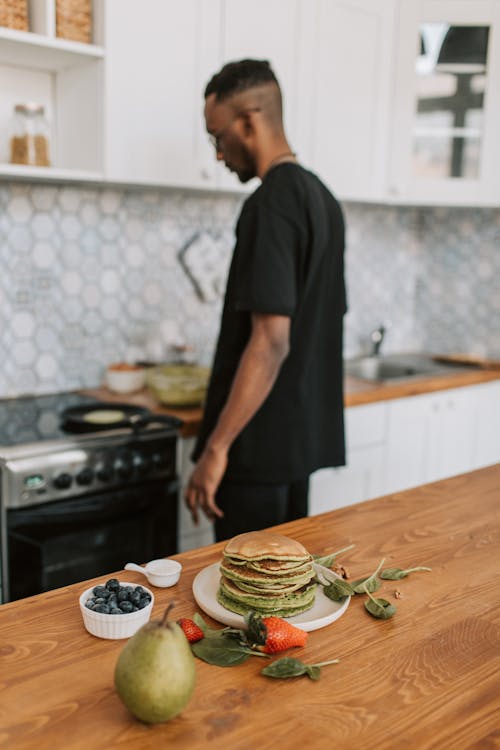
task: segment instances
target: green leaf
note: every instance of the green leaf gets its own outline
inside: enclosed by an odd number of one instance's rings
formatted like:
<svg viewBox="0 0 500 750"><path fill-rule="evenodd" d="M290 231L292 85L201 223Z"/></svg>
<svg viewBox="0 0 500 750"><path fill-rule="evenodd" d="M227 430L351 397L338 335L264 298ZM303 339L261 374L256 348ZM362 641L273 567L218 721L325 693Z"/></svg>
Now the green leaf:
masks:
<svg viewBox="0 0 500 750"><path fill-rule="evenodd" d="M307 672L307 674L311 679L316 681L320 679L321 671L320 667L316 665L306 666Z"/></svg>
<svg viewBox="0 0 500 750"><path fill-rule="evenodd" d="M377 578L368 577L370 578L362 578L355 581L351 584L354 594L361 594L365 593L364 589L364 585L367 584L368 590L372 593L378 590L381 586L380 580Z"/></svg>
<svg viewBox="0 0 500 750"><path fill-rule="evenodd" d="M352 544L348 546L326 556L313 555L314 562L327 568L331 568L335 562L337 557L343 553L353 548L356 545Z"/></svg>
<svg viewBox="0 0 500 750"><path fill-rule="evenodd" d="M364 602L365 609L373 616L379 619L389 619L396 613L396 607L388 601L382 598L374 598L366 588L364 593L368 594L369 599Z"/></svg>
<svg viewBox="0 0 500 750"><path fill-rule="evenodd" d="M367 611L373 616L380 619L389 619L396 613L396 607L388 601L382 598L373 598L365 601L364 605Z"/></svg>
<svg viewBox="0 0 500 750"><path fill-rule="evenodd" d="M352 587L354 591L354 593L359 594L373 592L379 589L381 585L377 577L380 569L385 559L382 559L377 568L368 578L360 579L352 583Z"/></svg>
<svg viewBox="0 0 500 750"><path fill-rule="evenodd" d="M324 594L333 601L337 602L341 602L347 597L353 595L354 591L350 583L340 578L324 586L323 589Z"/></svg>
<svg viewBox="0 0 500 750"><path fill-rule="evenodd" d="M252 653L249 649L243 647L233 639L222 636L217 638L213 637L205 638L191 645L192 650L195 655L202 660L210 664L226 667L242 663L247 660Z"/></svg>
<svg viewBox="0 0 500 750"><path fill-rule="evenodd" d="M406 577L411 573L417 571L431 571L431 568L419 566L415 567L406 569L394 568L388 568L383 570L380 575L381 578L387 580L398 580L402 579Z"/></svg>
<svg viewBox="0 0 500 750"><path fill-rule="evenodd" d="M262 669L261 672L263 675L275 678L286 678L300 676L307 673L306 665L298 659L291 657L283 657Z"/></svg>
<svg viewBox="0 0 500 750"><path fill-rule="evenodd" d="M307 675L313 680L319 680L321 672L321 667L326 665L338 663L338 659L328 661L311 665L307 665L300 660L292 657L284 657L275 661L260 672L264 675L270 677L282 679Z"/></svg>

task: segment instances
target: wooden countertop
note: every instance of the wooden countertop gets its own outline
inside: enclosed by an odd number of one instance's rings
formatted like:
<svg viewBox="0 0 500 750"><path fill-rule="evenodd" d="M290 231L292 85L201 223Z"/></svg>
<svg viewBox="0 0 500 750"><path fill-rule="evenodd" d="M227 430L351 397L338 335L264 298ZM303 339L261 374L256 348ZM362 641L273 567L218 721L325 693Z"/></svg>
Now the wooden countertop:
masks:
<svg viewBox="0 0 500 750"><path fill-rule="evenodd" d="M441 390L477 384L500 379L500 369L466 368L444 375L416 378L412 380L385 383L373 382L346 376L344 383L344 406L349 407L428 393ZM104 387L84 390L82 393L104 401L119 403L127 403L145 407L158 414L171 414L183 420L184 424L181 433L183 437L194 436L198 434L202 416L202 408L174 408L163 406L146 389L134 394L116 394Z"/></svg>
<svg viewBox="0 0 500 750"><path fill-rule="evenodd" d="M85 582L0 607L0 746L14 750L96 750L122 747L131 750L156 750L160 748L254 750L284 748L397 750L498 748L500 703L500 469L499 465L278 527L284 533L301 541L313 553L327 553L353 543L357 546L340 558L354 579L372 572L383 556L388 567L431 566L432 573L417 573L399 582L385 581L379 593L397 605L397 614L387 622L371 618L363 608L363 597L354 598L344 616L329 626L310 633L306 648L289 652L309 663L338 658L341 663L324 668L318 683L304 677L280 681L260 676L263 659L252 658L237 667L219 668L196 660L197 682L194 695L182 714L164 725L146 726L131 718L113 690L114 665L125 641L105 641L85 632L78 606L78 596L90 583ZM190 587L197 572L220 558L222 543L176 555L184 567L179 584L174 589L157 589L153 616L158 618L170 600L176 600L175 617L190 616L196 609ZM142 575L127 572L127 579L143 583ZM399 589L404 597L396 602L393 590Z"/></svg>

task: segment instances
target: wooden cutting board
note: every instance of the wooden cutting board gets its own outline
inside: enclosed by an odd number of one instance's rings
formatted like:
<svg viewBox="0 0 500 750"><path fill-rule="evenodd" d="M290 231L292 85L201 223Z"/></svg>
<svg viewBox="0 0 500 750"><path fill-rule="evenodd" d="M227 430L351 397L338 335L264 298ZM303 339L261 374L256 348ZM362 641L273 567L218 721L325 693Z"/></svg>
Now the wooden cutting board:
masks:
<svg viewBox="0 0 500 750"><path fill-rule="evenodd" d="M500 369L500 360L490 359L479 356L479 355L463 353L453 353L451 354L437 355L433 356L433 361L452 364L477 366L486 369Z"/></svg>

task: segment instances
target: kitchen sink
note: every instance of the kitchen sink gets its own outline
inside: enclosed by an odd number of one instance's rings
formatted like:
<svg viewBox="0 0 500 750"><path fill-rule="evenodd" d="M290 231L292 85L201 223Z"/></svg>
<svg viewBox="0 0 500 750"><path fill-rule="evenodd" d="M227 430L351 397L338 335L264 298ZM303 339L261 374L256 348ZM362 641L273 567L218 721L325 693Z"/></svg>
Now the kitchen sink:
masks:
<svg viewBox="0 0 500 750"><path fill-rule="evenodd" d="M367 356L344 360L344 370L347 375L371 381L404 380L420 377L441 375L458 370L456 365L447 364L435 362L430 355L419 353L409 353L405 354L394 354ZM461 366L459 369L466 369Z"/></svg>

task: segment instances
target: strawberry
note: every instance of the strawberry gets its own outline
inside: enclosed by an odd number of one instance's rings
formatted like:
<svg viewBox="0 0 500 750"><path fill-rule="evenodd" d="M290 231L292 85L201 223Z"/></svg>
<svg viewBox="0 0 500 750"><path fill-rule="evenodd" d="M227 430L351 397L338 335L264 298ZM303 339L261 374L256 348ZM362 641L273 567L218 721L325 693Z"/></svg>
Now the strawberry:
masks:
<svg viewBox="0 0 500 750"><path fill-rule="evenodd" d="M204 636L204 634L200 627L192 620L188 618L180 618L177 622L182 629L189 643L193 643L201 640Z"/></svg>
<svg viewBox="0 0 500 750"><path fill-rule="evenodd" d="M252 612L247 616L248 632L248 636L253 642L252 647L267 654L274 654L295 647L300 647L304 646L307 640L308 634L280 617L274 616L262 617Z"/></svg>

